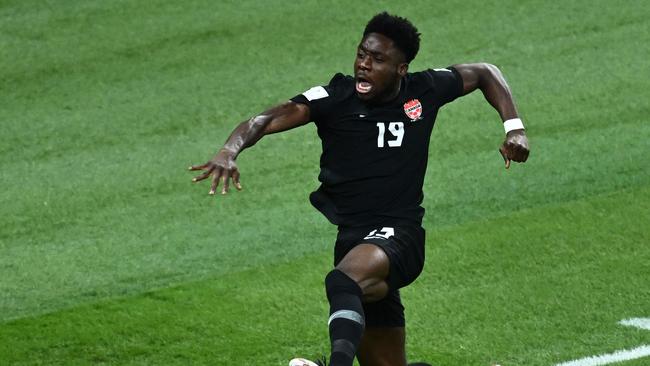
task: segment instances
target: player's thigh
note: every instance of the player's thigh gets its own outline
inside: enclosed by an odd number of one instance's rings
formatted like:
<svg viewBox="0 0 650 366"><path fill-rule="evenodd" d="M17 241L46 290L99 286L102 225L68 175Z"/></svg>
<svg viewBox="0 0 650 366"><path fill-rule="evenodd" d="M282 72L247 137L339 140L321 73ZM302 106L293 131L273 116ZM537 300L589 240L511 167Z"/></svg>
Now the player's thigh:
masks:
<svg viewBox="0 0 650 366"><path fill-rule="evenodd" d="M384 280L388 277L390 266L390 262L388 257L382 248L374 244L361 243L348 252L336 267L356 282L362 290L364 301L376 301L385 297L388 292L388 283Z"/></svg>
<svg viewBox="0 0 650 366"><path fill-rule="evenodd" d="M364 228L370 232L365 233L358 229L340 230L335 247L335 266L345 265L345 269L351 272L355 269L362 273L361 278L368 273L374 281L378 277L387 283L390 290L394 290L408 285L418 277L423 268L425 256L424 246L425 238L425 230L418 226L398 226L394 227L383 227L374 229ZM363 251L356 246L363 246ZM357 281L353 275L347 274ZM371 248L373 244L378 248Z"/></svg>
<svg viewBox="0 0 650 366"><path fill-rule="evenodd" d="M364 332L357 354L358 360L361 366L406 366L405 345L405 327L367 327Z"/></svg>

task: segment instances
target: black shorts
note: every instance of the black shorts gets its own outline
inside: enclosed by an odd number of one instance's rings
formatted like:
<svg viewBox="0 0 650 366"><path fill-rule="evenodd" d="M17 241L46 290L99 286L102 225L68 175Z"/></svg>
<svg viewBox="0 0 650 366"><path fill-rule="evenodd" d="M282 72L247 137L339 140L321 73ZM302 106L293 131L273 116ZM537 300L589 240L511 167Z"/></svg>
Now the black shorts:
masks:
<svg viewBox="0 0 650 366"><path fill-rule="evenodd" d="M399 289L408 285L418 277L424 267L425 253L424 247L425 241L425 230L419 226L397 226L391 227L386 225L374 227L339 227L334 256L335 267L353 247L363 243L369 243L379 246L387 255L390 262L390 268L387 280L389 288L388 296L376 302L363 304L367 327L403 327L405 323L404 316L404 309L400 298Z"/></svg>

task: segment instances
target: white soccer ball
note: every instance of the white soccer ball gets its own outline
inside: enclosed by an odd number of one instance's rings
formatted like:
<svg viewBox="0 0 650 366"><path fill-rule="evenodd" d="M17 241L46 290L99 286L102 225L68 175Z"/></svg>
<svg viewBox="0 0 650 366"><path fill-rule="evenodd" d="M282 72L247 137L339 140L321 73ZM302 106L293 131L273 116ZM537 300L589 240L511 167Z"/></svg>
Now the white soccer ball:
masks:
<svg viewBox="0 0 650 366"><path fill-rule="evenodd" d="M295 358L290 361L289 366L318 366L318 365L311 361L301 358Z"/></svg>

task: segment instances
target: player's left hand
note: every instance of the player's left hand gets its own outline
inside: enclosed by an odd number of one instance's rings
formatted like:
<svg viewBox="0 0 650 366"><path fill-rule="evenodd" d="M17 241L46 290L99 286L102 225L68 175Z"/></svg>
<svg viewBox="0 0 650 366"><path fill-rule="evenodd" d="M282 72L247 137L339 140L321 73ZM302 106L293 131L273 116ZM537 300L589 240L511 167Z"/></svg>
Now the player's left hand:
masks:
<svg viewBox="0 0 650 366"><path fill-rule="evenodd" d="M529 155L529 145L525 130L521 129L508 131L504 142L499 150L505 162L505 168L508 169L511 161L520 162L525 162Z"/></svg>

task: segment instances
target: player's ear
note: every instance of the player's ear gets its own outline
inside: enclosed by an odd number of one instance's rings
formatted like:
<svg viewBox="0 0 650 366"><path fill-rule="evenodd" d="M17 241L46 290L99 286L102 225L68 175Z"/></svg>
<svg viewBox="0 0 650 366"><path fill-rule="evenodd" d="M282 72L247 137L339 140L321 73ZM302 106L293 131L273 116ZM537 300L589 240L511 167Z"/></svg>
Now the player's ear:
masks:
<svg viewBox="0 0 650 366"><path fill-rule="evenodd" d="M409 64L407 63L400 63L398 66L398 74L402 77L406 75L408 71L408 68Z"/></svg>

